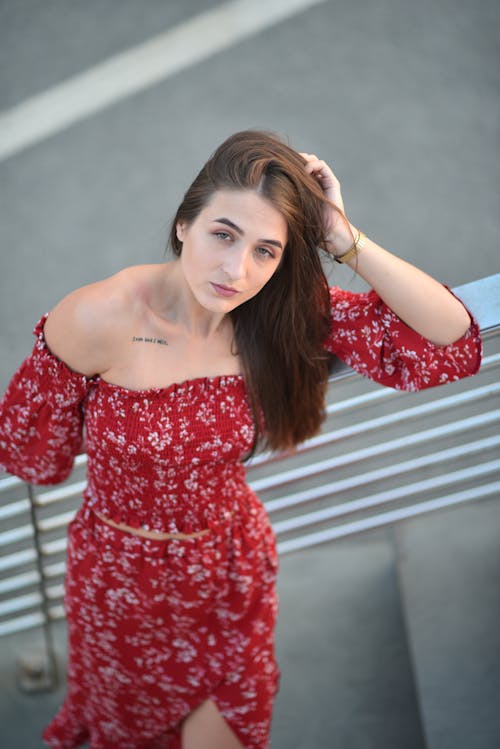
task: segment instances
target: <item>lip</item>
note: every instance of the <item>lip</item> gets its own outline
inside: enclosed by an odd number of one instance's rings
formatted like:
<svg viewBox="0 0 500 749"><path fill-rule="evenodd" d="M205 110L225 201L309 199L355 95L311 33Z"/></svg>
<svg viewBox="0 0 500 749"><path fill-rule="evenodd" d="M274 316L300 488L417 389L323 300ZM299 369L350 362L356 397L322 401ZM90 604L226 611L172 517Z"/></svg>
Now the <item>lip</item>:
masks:
<svg viewBox="0 0 500 749"><path fill-rule="evenodd" d="M236 289L219 284L214 283L212 282L211 284L216 293L220 296L227 297L231 297L238 293Z"/></svg>

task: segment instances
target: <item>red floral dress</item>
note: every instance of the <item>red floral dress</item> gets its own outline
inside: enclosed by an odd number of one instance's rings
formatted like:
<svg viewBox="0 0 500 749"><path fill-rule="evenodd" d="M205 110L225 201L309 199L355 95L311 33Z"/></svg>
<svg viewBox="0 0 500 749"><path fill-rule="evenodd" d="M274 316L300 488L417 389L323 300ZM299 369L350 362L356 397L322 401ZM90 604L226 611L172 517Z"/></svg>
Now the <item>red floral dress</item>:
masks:
<svg viewBox="0 0 500 749"><path fill-rule="evenodd" d="M253 441L253 422L242 376L203 377L162 388L134 391L74 372L48 350L43 337L44 318L36 327L36 346L12 379L0 404L0 466L34 484L57 483L67 478L82 444L82 429L85 422L89 474L83 505L70 525L65 601L69 630L68 694L60 711L44 732L44 740L55 749L72 749L88 741L92 749L171 749L180 747L180 722L207 697L213 700L245 748L268 748L272 706L280 678L274 655L277 562L275 538L264 507L246 483L242 461ZM332 328L325 347L363 375L389 386L413 391L459 379L478 371L481 353L479 332L475 322L461 340L447 347L437 347L404 325L374 293L359 294L332 288ZM101 521L95 512L118 522L155 531L192 533L208 529L206 534L187 540L151 540L118 530Z"/></svg>

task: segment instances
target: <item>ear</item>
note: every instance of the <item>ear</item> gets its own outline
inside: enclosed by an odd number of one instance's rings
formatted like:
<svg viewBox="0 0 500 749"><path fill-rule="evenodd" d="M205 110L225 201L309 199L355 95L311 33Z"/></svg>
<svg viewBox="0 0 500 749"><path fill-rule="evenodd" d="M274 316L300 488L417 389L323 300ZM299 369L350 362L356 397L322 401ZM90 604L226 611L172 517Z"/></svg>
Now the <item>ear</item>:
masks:
<svg viewBox="0 0 500 749"><path fill-rule="evenodd" d="M178 221L176 225L176 233L177 239L181 242L185 241L184 240L186 228L186 222L184 221Z"/></svg>

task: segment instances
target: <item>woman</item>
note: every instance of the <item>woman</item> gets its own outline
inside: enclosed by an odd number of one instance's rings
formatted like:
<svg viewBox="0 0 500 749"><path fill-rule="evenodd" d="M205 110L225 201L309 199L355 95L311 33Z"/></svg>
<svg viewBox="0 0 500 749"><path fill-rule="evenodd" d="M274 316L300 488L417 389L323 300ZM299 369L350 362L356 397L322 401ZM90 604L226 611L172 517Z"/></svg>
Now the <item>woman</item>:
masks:
<svg viewBox="0 0 500 749"><path fill-rule="evenodd" d="M67 477L82 440L82 426L85 419L88 480L83 506L70 526L65 600L69 627L68 699L43 736L56 749L71 749L89 740L92 749L178 747L185 749L268 748L272 704L279 680L274 654L276 542L263 506L246 485L242 461L263 443L274 449L287 449L316 433L321 425L330 354L337 355L364 375L393 387L414 390L456 380L477 371L481 359L478 329L463 306L445 287L368 239L345 218L339 184L329 167L314 155L297 153L273 135L251 131L235 134L219 147L188 190L174 220L170 238L176 259L163 264L129 268L108 279L73 292L38 324L36 347L10 383L0 410L0 463L31 483L54 483ZM374 289L366 295L327 288L318 248L355 269Z"/></svg>

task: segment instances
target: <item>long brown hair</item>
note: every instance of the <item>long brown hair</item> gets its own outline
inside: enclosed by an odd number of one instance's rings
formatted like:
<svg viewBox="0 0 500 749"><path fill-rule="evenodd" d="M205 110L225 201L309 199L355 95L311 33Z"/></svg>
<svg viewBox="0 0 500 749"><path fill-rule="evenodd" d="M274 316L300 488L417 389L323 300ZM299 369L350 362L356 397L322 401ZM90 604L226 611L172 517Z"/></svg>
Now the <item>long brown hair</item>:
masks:
<svg viewBox="0 0 500 749"><path fill-rule="evenodd" d="M215 191L222 189L258 190L285 218L288 229L288 239L280 266L258 294L230 312L233 323L236 347L242 362L256 426L254 449L259 439L273 449L287 449L318 432L324 416L324 397L327 384L329 356L325 353L323 345L329 330L330 320L328 286L317 249L326 249L323 218L325 206L328 202L316 180L305 172L303 157L273 134L260 131L243 131L230 136L205 164L187 191L172 223L170 241L175 254L180 255L183 247L176 234L177 222L193 222ZM258 428L262 425L261 413L264 421L265 432Z"/></svg>

